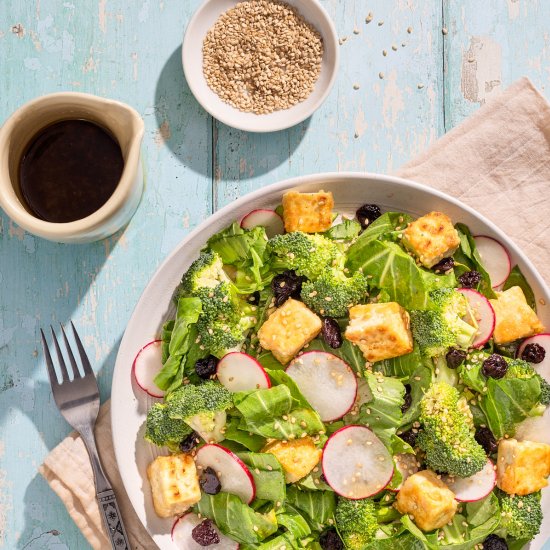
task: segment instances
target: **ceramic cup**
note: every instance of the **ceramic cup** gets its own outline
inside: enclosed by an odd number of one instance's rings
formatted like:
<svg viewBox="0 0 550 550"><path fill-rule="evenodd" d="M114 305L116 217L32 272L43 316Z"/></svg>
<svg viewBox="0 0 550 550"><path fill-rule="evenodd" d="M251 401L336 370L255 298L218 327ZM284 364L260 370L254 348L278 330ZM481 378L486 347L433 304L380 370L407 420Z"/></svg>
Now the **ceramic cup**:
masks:
<svg viewBox="0 0 550 550"><path fill-rule="evenodd" d="M144 132L144 123L137 111L123 103L84 93L61 92L42 96L27 103L14 112L0 130L0 206L13 221L30 233L52 241L71 243L83 243L98 240L109 236L128 223L139 204L143 189L143 178L140 147ZM28 143L38 131L56 121L80 118L90 120L108 129L119 142L124 161L124 169L116 189L104 205L87 217L67 223L53 223L39 219L29 212L21 196L18 173L20 160Z"/></svg>

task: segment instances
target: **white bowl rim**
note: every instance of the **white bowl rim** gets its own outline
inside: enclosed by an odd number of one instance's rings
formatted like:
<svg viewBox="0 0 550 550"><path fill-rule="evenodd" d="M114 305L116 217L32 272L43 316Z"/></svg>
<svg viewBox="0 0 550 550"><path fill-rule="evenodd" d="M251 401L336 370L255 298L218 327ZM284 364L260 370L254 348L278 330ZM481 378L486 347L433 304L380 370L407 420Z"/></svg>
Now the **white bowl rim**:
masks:
<svg viewBox="0 0 550 550"><path fill-rule="evenodd" d="M517 257L520 263L529 269L547 297L550 296L550 289L534 265L518 246L501 229L479 212L457 199L430 186L400 177L369 172L353 172L327 172L293 177L268 185L245 195L223 207L205 220L183 239L158 267L143 291L131 315L120 343L114 370L112 383L111 424L115 456L124 487L130 486L131 477L123 466L123 450L115 443L119 438L119 429L123 429L117 419L127 404L116 398L117 388L128 383L127 372L124 372L125 365L120 353L126 346L126 340L130 338L128 330L135 321L135 314L159 275L188 244L196 239L206 240L205 235L210 236L209 228L228 213L256 200L272 192L278 191L282 192L295 187L319 182L320 187L324 183L341 185L350 180L374 180L394 184L433 195L434 197L442 199L463 210L495 233ZM137 516L142 519L136 509Z"/></svg>
<svg viewBox="0 0 550 550"><path fill-rule="evenodd" d="M235 129L249 132L260 133L276 132L290 128L299 124L313 115L318 108L323 104L331 91L338 75L340 55L337 30L326 9L318 0L307 0L316 5L327 24L330 31L328 37L333 42L335 54L334 64L330 78L323 92L315 102L299 118L288 118L289 122L283 122L260 128L252 127L245 123L234 123L238 119L238 115L243 113L227 104L235 114L235 120L231 117L219 112L203 99L196 85L194 80L188 72L186 61L186 52L190 51L190 30L197 22L208 5L217 0L205 0L197 9L186 26L182 47L182 64L187 83L196 100L212 117L226 125ZM235 0L236 4L241 0ZM202 52L202 43L200 51ZM286 111L290 111L292 107Z"/></svg>

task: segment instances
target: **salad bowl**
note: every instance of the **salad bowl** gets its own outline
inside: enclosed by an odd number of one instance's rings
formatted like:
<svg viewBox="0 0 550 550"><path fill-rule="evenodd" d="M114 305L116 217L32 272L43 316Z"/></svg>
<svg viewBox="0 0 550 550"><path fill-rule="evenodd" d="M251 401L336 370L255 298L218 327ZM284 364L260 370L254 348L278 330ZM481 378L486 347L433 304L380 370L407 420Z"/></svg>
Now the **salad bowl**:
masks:
<svg viewBox="0 0 550 550"><path fill-rule="evenodd" d="M172 519L162 519L156 516L146 472L148 464L159 454L157 448L143 440L147 411L158 399L149 396L138 387L132 375L132 365L137 352L148 342L158 339L164 322L174 316L173 294L187 268L196 258L210 236L257 209L273 209L281 203L282 195L290 189L306 192L329 191L334 195L335 211L352 217L357 208L365 203L375 203L384 211L392 210L418 216L434 210L444 212L454 221L466 224L474 234L491 237L506 245L513 265L518 265L531 286L537 301L537 313L544 326L550 326L550 292L540 275L518 247L494 224L458 200L418 183L391 176L363 173L325 173L289 179L258 190L234 202L217 212L186 237L157 270L142 295L131 317L120 345L115 367L112 390L112 425L115 454L126 491L137 514L159 548L167 550L174 547L171 538ZM550 415L546 414L525 425L523 437L550 444ZM544 522L540 533L531 543L530 548L539 550L550 536L550 524ZM543 491L543 510L550 510L550 493ZM550 372L538 371L548 379Z"/></svg>

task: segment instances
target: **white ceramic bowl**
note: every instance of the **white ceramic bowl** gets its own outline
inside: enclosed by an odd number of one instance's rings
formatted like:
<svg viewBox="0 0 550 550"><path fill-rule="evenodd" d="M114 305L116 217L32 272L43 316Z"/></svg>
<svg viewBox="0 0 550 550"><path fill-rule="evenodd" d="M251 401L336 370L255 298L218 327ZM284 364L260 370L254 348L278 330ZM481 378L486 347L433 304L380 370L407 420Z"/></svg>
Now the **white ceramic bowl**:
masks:
<svg viewBox="0 0 550 550"><path fill-rule="evenodd" d="M366 202L379 204L383 210L398 210L418 216L433 210L444 211L455 221L466 223L475 234L482 234L494 237L506 244L514 264L518 264L532 287L538 302L538 313L545 326L550 326L550 291L531 263L511 240L492 223L469 207L442 193L414 182L394 177L360 173L328 173L294 178L258 190L234 202L217 212L188 235L158 269L143 293L128 324L119 349L113 378L111 408L114 448L124 486L137 514L159 547L164 550L173 550L170 534L172 521L159 519L154 512L150 488L146 473L147 466L158 454L158 449L143 440L144 426L147 410L156 400L147 396L132 380L131 370L135 355L144 344L158 337L162 325L173 313L172 295L184 272L198 255L208 238L234 221L240 219L251 210L259 208L273 208L281 203L282 194L291 187L307 193L323 189L334 193L336 211L352 215L359 206ZM546 414L524 431L524 438L550 443L550 414ZM550 522L547 517L540 534L530 545L531 550L539 550L550 535ZM543 491L543 504L546 514L550 514L550 488ZM549 380L550 372L540 372Z"/></svg>
<svg viewBox="0 0 550 550"><path fill-rule="evenodd" d="M205 110L218 120L237 129L253 132L269 132L281 130L294 126L311 116L322 104L328 95L336 78L339 59L338 39L334 25L326 11L317 0L284 0L290 5L296 7L304 18L318 29L323 39L324 51L320 75L310 96L305 100L288 109L262 115L242 112L221 100L208 86L202 70L203 59L202 44L209 29L213 26L220 15L237 4L239 0L206 0L198 9L188 23L183 42L182 59L185 76L192 93Z"/></svg>

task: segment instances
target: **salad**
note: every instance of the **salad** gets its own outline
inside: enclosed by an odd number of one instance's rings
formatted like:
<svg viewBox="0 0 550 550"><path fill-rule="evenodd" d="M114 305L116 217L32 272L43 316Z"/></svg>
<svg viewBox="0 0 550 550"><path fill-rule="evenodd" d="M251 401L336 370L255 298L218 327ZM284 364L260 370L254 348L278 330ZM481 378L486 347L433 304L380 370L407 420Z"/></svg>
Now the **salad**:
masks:
<svg viewBox="0 0 550 550"><path fill-rule="evenodd" d="M550 368L550 339L537 315L534 294L518 266L512 267L506 248L491 237L473 236L465 225L451 221L445 213L431 212L416 219L402 212L382 212L376 204L363 204L352 220L333 211L333 194L289 191L277 210L256 210L212 237L185 273L175 293L176 316L164 324L161 337L140 350L132 368L138 385L158 399L147 412L145 439L164 451L147 468L156 514L175 520L171 535L176 549L362 549L520 549L538 534L542 522L541 493L550 473L550 445L521 438L521 427L526 420L542 415L550 401L550 386L542 374Z"/></svg>

